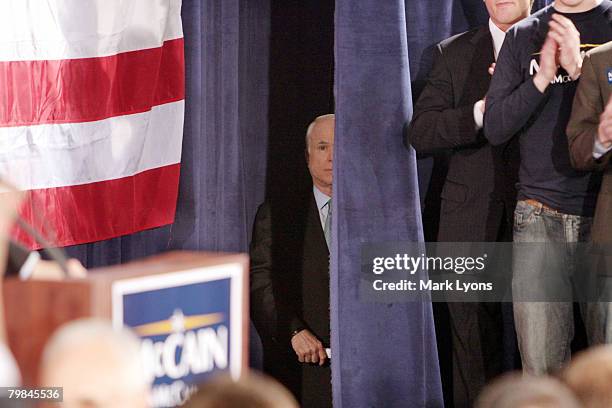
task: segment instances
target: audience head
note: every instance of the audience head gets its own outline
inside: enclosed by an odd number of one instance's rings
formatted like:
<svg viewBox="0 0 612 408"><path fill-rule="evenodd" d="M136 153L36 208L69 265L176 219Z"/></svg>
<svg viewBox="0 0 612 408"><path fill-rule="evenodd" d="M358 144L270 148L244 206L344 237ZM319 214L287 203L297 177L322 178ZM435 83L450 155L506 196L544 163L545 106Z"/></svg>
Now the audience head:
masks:
<svg viewBox="0 0 612 408"><path fill-rule="evenodd" d="M21 381L21 376L18 368L14 358L9 349L7 345L0 340L0 387L16 387L20 385Z"/></svg>
<svg viewBox="0 0 612 408"><path fill-rule="evenodd" d="M550 377L533 377L525 376L521 373L511 373L501 377L493 382L485 388L475 404L475 408L580 408L581 406L571 390L558 380Z"/></svg>
<svg viewBox="0 0 612 408"><path fill-rule="evenodd" d="M489 16L495 25L503 31L507 30L514 24L529 15L534 0L484 0Z"/></svg>
<svg viewBox="0 0 612 408"><path fill-rule="evenodd" d="M334 138L335 116L332 114L328 114L317 117L309 126L306 133L306 157L310 174L314 185L322 192L331 197L332 184L333 154Z"/></svg>
<svg viewBox="0 0 612 408"><path fill-rule="evenodd" d="M580 353L572 359L571 363L562 375L563 379L587 408L612 407L612 345L605 346L598 346Z"/></svg>
<svg viewBox="0 0 612 408"><path fill-rule="evenodd" d="M571 13L584 12L596 7L598 0L554 0L554 8L556 11L565 12Z"/></svg>
<svg viewBox="0 0 612 408"><path fill-rule="evenodd" d="M63 387L63 407L68 408L78 407L143 408L148 406L150 386L146 378L142 365L139 340L128 329L114 330L110 322L96 319L83 319L66 324L57 330L46 345L43 353L41 369L41 385L49 387L54 386Z"/></svg>
<svg viewBox="0 0 612 408"><path fill-rule="evenodd" d="M252 372L235 381L228 377L219 377L204 384L186 403L183 408L298 408L298 404L290 392L279 383L269 377Z"/></svg>

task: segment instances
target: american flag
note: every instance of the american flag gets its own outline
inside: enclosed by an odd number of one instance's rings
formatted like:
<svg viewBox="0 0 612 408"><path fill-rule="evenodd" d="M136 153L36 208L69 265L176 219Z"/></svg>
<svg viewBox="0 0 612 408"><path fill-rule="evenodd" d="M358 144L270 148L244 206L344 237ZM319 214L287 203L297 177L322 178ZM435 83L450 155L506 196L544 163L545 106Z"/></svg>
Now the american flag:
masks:
<svg viewBox="0 0 612 408"><path fill-rule="evenodd" d="M179 0L0 0L0 177L26 192L27 201L19 213L25 220L44 233L53 245L63 246L102 240L172 223L174 218L178 188L184 113L184 47ZM15 238L33 248L39 247L23 230L15 229Z"/></svg>

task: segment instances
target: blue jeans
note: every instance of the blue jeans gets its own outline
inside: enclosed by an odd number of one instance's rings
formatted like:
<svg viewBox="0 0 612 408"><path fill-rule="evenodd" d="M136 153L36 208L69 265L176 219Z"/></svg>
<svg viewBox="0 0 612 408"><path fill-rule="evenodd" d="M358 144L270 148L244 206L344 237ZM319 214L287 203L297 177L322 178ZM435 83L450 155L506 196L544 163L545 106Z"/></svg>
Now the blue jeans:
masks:
<svg viewBox="0 0 612 408"><path fill-rule="evenodd" d="M590 242L592 218L566 214L524 201L518 201L515 212L513 234L514 243L555 243L552 253L546 250L544 245L516 245L513 257L513 275L512 286L515 299L521 299L519 294L536 287L555 287L555 293L562 293L564 300L572 297L572 277L583 265L577 255L576 246L565 244L572 243ZM549 301L548 297L543 301L515 301L513 307L519 348L524 372L532 374L543 374L560 369L570 359L570 345L574 335L573 303L568 301ZM587 332L589 344L609 343L612 339L611 308L612 303L580 303L581 312Z"/></svg>

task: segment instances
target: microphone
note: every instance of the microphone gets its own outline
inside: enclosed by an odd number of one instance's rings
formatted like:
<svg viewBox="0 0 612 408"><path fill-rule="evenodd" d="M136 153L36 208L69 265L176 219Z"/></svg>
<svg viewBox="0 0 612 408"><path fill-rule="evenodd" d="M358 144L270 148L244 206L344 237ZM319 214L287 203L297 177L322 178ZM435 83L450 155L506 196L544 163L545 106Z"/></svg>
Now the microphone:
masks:
<svg viewBox="0 0 612 408"><path fill-rule="evenodd" d="M46 239L20 216L18 213L16 216L16 224L20 227L40 244L44 253L52 260L59 264L65 278L69 276L67 265L68 259L63 249L52 247L51 243ZM2 187L7 189L16 193L20 193L20 191L11 184L5 181L0 178L0 192Z"/></svg>
<svg viewBox="0 0 612 408"><path fill-rule="evenodd" d="M67 264L68 259L65 253L62 249L54 247L39 233L29 224L18 215L17 215L16 219L16 223L42 246L42 250L47 254L49 258L58 263L63 273L64 277L68 277L69 275Z"/></svg>

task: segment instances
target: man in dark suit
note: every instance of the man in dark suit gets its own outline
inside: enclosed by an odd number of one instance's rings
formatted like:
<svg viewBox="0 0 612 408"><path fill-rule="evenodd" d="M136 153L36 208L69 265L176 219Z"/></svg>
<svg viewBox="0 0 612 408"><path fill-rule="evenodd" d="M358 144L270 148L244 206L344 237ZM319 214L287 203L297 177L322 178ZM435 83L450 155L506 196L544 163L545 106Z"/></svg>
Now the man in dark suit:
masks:
<svg viewBox="0 0 612 408"><path fill-rule="evenodd" d="M495 148L488 144L482 131L485 99L494 65L508 28L529 14L532 2L528 0L484 0L490 16L488 25L452 37L437 45L434 63L426 85L417 101L412 121L407 131L407 141L421 155L449 153L448 171L441 195L441 212L437 240L441 242L461 242L510 241L512 231L511 222L516 196L514 185L518 159L514 146L508 145ZM502 336L503 329L502 312L499 304L449 303L448 308L451 328L453 365L452 371L452 392L449 386L449 374L443 372L446 405L452 405L448 394L452 393L454 406L458 408L471 406L486 381L500 373L503 359ZM442 370L446 369L445 361L441 361ZM438 322L438 329L444 330Z"/></svg>
<svg viewBox="0 0 612 408"><path fill-rule="evenodd" d="M609 42L587 53L583 63L581 76L574 100L571 117L567 130L572 163L576 169L590 171L603 171L604 174L596 206L592 230L592 241L599 243L612 244L612 103L612 42Z"/></svg>
<svg viewBox="0 0 612 408"><path fill-rule="evenodd" d="M334 115L325 115L317 118L308 128L306 136L306 155L313 186L307 197L297 200L289 194L282 202L267 202L261 205L256 215L250 249L251 264L250 275L251 316L264 345L264 370L281 381L294 392L303 407L330 407L332 403L331 394L331 373L329 364L330 350L329 279L329 247L331 236L332 165L334 134Z"/></svg>

